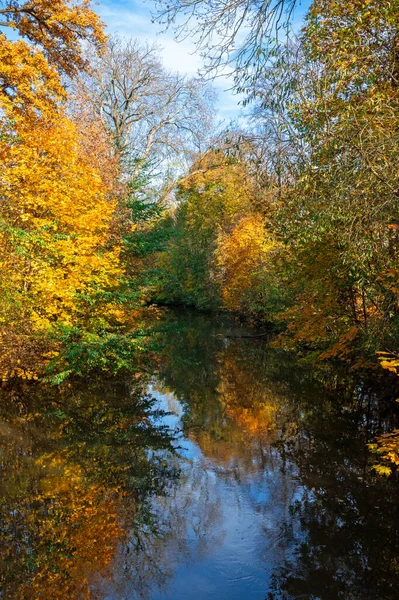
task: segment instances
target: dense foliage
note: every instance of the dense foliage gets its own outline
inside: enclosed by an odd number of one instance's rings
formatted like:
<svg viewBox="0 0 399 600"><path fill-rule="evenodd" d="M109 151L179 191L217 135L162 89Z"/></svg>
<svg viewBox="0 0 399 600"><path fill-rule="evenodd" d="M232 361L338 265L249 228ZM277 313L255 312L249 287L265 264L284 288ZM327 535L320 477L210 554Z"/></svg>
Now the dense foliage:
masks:
<svg viewBox="0 0 399 600"><path fill-rule="evenodd" d="M0 597L92 598L92 573L105 573L126 547L125 565L137 589L152 577L162 579L163 545L170 538L175 552L191 527L177 501L164 499L179 474L190 485L176 460L181 432L214 464L229 464L237 477L257 469L264 473L268 454L278 456L282 474L290 463L304 491L301 501L293 497L286 510L299 529L282 526L279 539L296 550L295 569L288 554L281 559L269 599L294 592L304 598L303 579L314 581L313 597L322 597L327 585L343 598L350 593L393 596L398 572L398 539L392 516L397 513L396 475L399 465L399 433L394 418L399 360L399 0L313 0L300 34L271 40L286 7L288 23L297 0L167 0L162 19L170 23L183 11L194 13L200 46L208 45L207 73L227 63L236 68L233 86L244 96L245 124L217 131L210 83L165 70L157 47L106 35L90 0L0 0L0 358L2 473ZM211 318L201 332L185 324L185 333L165 317L164 304L222 313L230 333L213 329ZM179 436L166 425L172 414L156 408L153 392L171 403L178 398L183 411ZM213 511L218 499L204 480L184 494L184 505L206 496L205 517ZM380 404L375 389L380 380L388 381L386 398ZM326 539L333 540L333 556L325 560ZM343 389L340 380L342 371L351 383Z"/></svg>
<svg viewBox="0 0 399 600"><path fill-rule="evenodd" d="M178 232L162 262L169 279L161 282L161 295L200 307L217 306L278 327L280 334L275 344L294 349L312 361L343 361L360 373L374 368L377 377L382 374L379 364L389 372L399 374L399 197L398 193L399 51L398 41L399 7L397 2L384 3L365 0L342 3L331 0L316 0L311 4L302 32L272 46L267 32L279 9L290 2L267 2L263 13L252 3L212 2L211 15L220 22L221 32L230 18L235 25L216 45L219 53L209 53L208 60L229 63L226 44L238 37L237 30L249 22L260 26L248 35L236 57L237 88L246 94L245 104L249 107L252 127L244 133L237 149L237 135L228 148L224 140L218 151L236 159L225 161L221 178L210 168L198 178L194 164L190 187L185 188L176 218ZM377 468L386 475L399 464L398 432L383 437L372 448L385 462ZM238 176L251 191L249 204L241 201L232 218L227 219L225 205L229 195L232 208L239 195L228 184L239 164L244 174ZM177 0L163 7L162 17L167 20L190 9L184 0ZM193 4L202 24L207 0L199 0ZM207 41L202 37L199 44L205 47Z"/></svg>
<svg viewBox="0 0 399 600"><path fill-rule="evenodd" d="M377 364L377 352L397 352L399 346L398 263L399 228L397 166L398 81L397 48L398 6L362 0L345 5L328 0L312 4L303 31L298 37L276 47L247 91L247 103L251 111L252 131L244 133L238 151L233 144L218 148L226 161L216 170L212 164L198 176L198 163L192 166L192 175L179 192L181 201L175 218L179 232L163 262L170 274L168 284L161 284L171 298L202 307L211 303L263 321L275 322L283 331L279 343L314 352L316 357L342 359L360 369ZM240 194L229 183L235 176ZM245 199L239 197L250 189Z"/></svg>
<svg viewBox="0 0 399 600"><path fill-rule="evenodd" d="M271 45L271 28L283 6L293 7L295 2L266 2L264 16L250 0L237 4L212 2L212 17L222 28L234 18L233 42L246 18L239 17L240 6L258 27L238 55L236 87L244 94L248 112L245 129L214 135L212 97L206 83L167 72L155 48L104 36L102 25L88 2L4 1L0 1L0 117L0 235L2 268L0 314L1 379L50 377L58 384L72 373L82 374L95 367L105 370L135 369L143 358L160 311L150 303L182 304L208 310L223 309L273 327L279 334L275 344L291 348L314 361L344 361L354 370L374 369L397 373L399 348L399 190L398 171L399 7L398 2L313 0L301 33ZM188 7L185 0L175 0L165 13L166 20ZM223 43L214 59L222 65ZM209 6L205 0L196 0L194 7Z"/></svg>
<svg viewBox="0 0 399 600"><path fill-rule="evenodd" d="M163 182L158 191L165 194L172 184L170 164L183 163L191 144L198 143L206 128L202 127L209 101L202 101L202 83L173 76L162 67L157 50L106 38L102 24L88 1L74 2L60 0L56 2L0 2L0 62L0 234L2 276L0 286L0 378L5 381L15 378L37 379L45 375L58 384L72 373L82 374L94 368L114 371L136 368L148 340L147 329L156 316L156 310L144 308L151 277L146 277L144 258L161 243L149 230L160 211L155 194L156 186L150 178ZM177 148L169 163L154 156L154 148L161 148L165 142ZM191 115L203 105L201 118ZM160 178L161 163L165 174Z"/></svg>

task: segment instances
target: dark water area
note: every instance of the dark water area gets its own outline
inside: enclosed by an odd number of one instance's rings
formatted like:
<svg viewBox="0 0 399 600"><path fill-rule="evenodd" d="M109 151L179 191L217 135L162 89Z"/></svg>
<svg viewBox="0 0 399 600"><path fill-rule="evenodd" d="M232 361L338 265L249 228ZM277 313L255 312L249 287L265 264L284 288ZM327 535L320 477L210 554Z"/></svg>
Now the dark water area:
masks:
<svg viewBox="0 0 399 600"><path fill-rule="evenodd" d="M377 430L387 431L394 423L385 398L336 373L316 371L258 339L225 337L224 333L243 334L243 330L229 320L182 313L164 339L152 369L115 378L91 377L60 389L27 386L2 391L0 407L0 598L9 599L184 600L223 599L276 600L381 600L399 598L399 486L397 480L375 478L367 445Z"/></svg>

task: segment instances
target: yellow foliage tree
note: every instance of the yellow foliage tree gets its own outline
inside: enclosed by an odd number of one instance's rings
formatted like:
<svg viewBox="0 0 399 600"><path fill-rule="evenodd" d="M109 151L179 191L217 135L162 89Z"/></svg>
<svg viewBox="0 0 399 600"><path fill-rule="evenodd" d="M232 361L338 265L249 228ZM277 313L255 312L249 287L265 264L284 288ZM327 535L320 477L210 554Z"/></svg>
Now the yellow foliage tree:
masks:
<svg viewBox="0 0 399 600"><path fill-rule="evenodd" d="M266 233L264 221L261 215L250 214L239 221L230 233L220 232L215 253L218 277L221 283L222 296L225 307L233 311L244 312L252 312L256 302L256 297L260 292L260 287L262 276L270 263L273 251L277 246Z"/></svg>
<svg viewBox="0 0 399 600"><path fill-rule="evenodd" d="M106 248L115 202L107 200L107 191L98 172L82 154L75 126L65 117L31 128L22 126L13 127L18 140L10 144L7 139L1 146L1 164L2 202L0 235L2 251L2 269L0 318L3 344L7 345L11 330L17 335L51 332L53 326L70 325L78 318L82 318L82 299L89 294L99 294L116 283L120 273L117 248ZM26 346L26 340L22 336L21 345Z"/></svg>
<svg viewBox="0 0 399 600"><path fill-rule="evenodd" d="M55 512L44 512L28 522L31 528L30 535L37 540L35 570L23 584L13 585L12 598L45 597L49 600L77 598L91 598L95 597L90 588L90 576L103 572L109 567L116 553L118 544L123 536L122 524L118 512L120 499L116 490L105 490L102 486L88 482L84 472L78 465L68 464L63 457L55 453L36 460L44 476L40 481L36 497L32 497L33 504L43 507L52 503L57 507ZM22 514L25 507L22 503L20 507Z"/></svg>
<svg viewBox="0 0 399 600"><path fill-rule="evenodd" d="M190 172L180 183L177 196L179 203L175 219L175 237L169 247L167 254L162 257L161 266L166 275L166 283L161 293L175 301L193 305L202 308L209 308L219 304L220 289L217 273L218 267L215 260L215 252L222 239L228 238L240 219L245 219L245 215L252 214L255 209L257 198L257 192L255 182L251 176L245 161L227 156L225 152L212 150L197 160Z"/></svg>
<svg viewBox="0 0 399 600"><path fill-rule="evenodd" d="M99 19L90 9L90 2L74 3L62 0L33 2L0 2L1 25L15 30L36 46L22 39L11 41L0 35L0 109L2 116L0 127L0 233L2 278L0 284L0 372L3 379L16 375L32 378L49 350L58 351L48 341L58 329L74 325L92 327L95 321L102 323L117 313L112 303L96 302L117 284L121 274L118 245L110 234L115 207L111 192L116 175L116 168L100 170L104 166L107 153L107 139L92 125L75 124L65 114L64 102L66 95L60 79L59 71L71 75L84 66L80 41L88 38L101 48L105 38ZM90 144L83 137L95 134L97 145Z"/></svg>
<svg viewBox="0 0 399 600"><path fill-rule="evenodd" d="M183 203L185 216L188 229L194 230L200 235L206 235L208 231L213 231L218 228L226 229L231 227L239 215L243 215L250 210L255 200L255 186L244 161L231 159L222 151L209 151L194 164L189 175L182 180L179 187L178 199Z"/></svg>
<svg viewBox="0 0 399 600"><path fill-rule="evenodd" d="M71 76L86 66L82 54L81 41L85 39L101 49L106 39L101 21L96 13L91 10L91 0L83 0L76 2L72 0L0 0L0 27L9 28L18 32L19 36L27 39L31 43L42 48L46 59L60 70Z"/></svg>

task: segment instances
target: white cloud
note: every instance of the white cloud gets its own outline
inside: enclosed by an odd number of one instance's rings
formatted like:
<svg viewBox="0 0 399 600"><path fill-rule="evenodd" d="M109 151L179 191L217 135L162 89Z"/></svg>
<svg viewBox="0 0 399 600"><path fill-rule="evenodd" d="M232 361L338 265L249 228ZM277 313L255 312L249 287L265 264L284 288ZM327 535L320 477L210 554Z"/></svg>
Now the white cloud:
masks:
<svg viewBox="0 0 399 600"><path fill-rule="evenodd" d="M174 41L172 31L161 33L159 24L152 23L150 11L147 7L139 4L132 0L121 3L115 2L104 2L96 9L107 26L107 30L111 33L118 33L125 37L132 37L144 42L155 43L161 48L163 61L167 69L195 76L202 64L199 56L195 51L195 44L189 41L178 43Z"/></svg>
<svg viewBox="0 0 399 600"><path fill-rule="evenodd" d="M164 34L159 36L155 39L162 48L162 57L165 67L173 71L177 70L190 76L195 76L202 65L200 57L196 54L192 44L185 42L178 43L173 40L173 38Z"/></svg>

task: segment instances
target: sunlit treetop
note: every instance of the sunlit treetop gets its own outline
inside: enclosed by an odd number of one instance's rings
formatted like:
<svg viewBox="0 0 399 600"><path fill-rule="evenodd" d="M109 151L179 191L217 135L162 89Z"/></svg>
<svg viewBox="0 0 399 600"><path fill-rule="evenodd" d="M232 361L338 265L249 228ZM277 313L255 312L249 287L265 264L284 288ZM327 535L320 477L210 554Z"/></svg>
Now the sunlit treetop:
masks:
<svg viewBox="0 0 399 600"><path fill-rule="evenodd" d="M83 0L76 2L69 0L32 0L28 1L8 0L0 0L0 26L3 30L3 36L7 35L6 31L15 30L21 38L25 38L35 45L41 47L49 63L68 75L72 75L86 66L82 55L81 41L86 40L92 43L98 48L102 47L106 39L100 19L92 9L90 0Z"/></svg>
<svg viewBox="0 0 399 600"><path fill-rule="evenodd" d="M315 0L310 8L305 31L306 46L312 59L327 61L336 69L336 76L347 86L350 80L363 91L365 84L374 85L388 84L397 87L399 82L398 43L399 10L397 2L381 2L381 0L353 0L349 2L338 2L334 0Z"/></svg>
<svg viewBox="0 0 399 600"><path fill-rule="evenodd" d="M0 105L5 115L11 119L21 117L35 120L39 115L51 116L56 108L57 104L65 97L65 91L61 84L59 75L55 68L50 66L42 52L38 50L33 50L24 40L10 41L0 34L0 62L1 66L0 81Z"/></svg>

